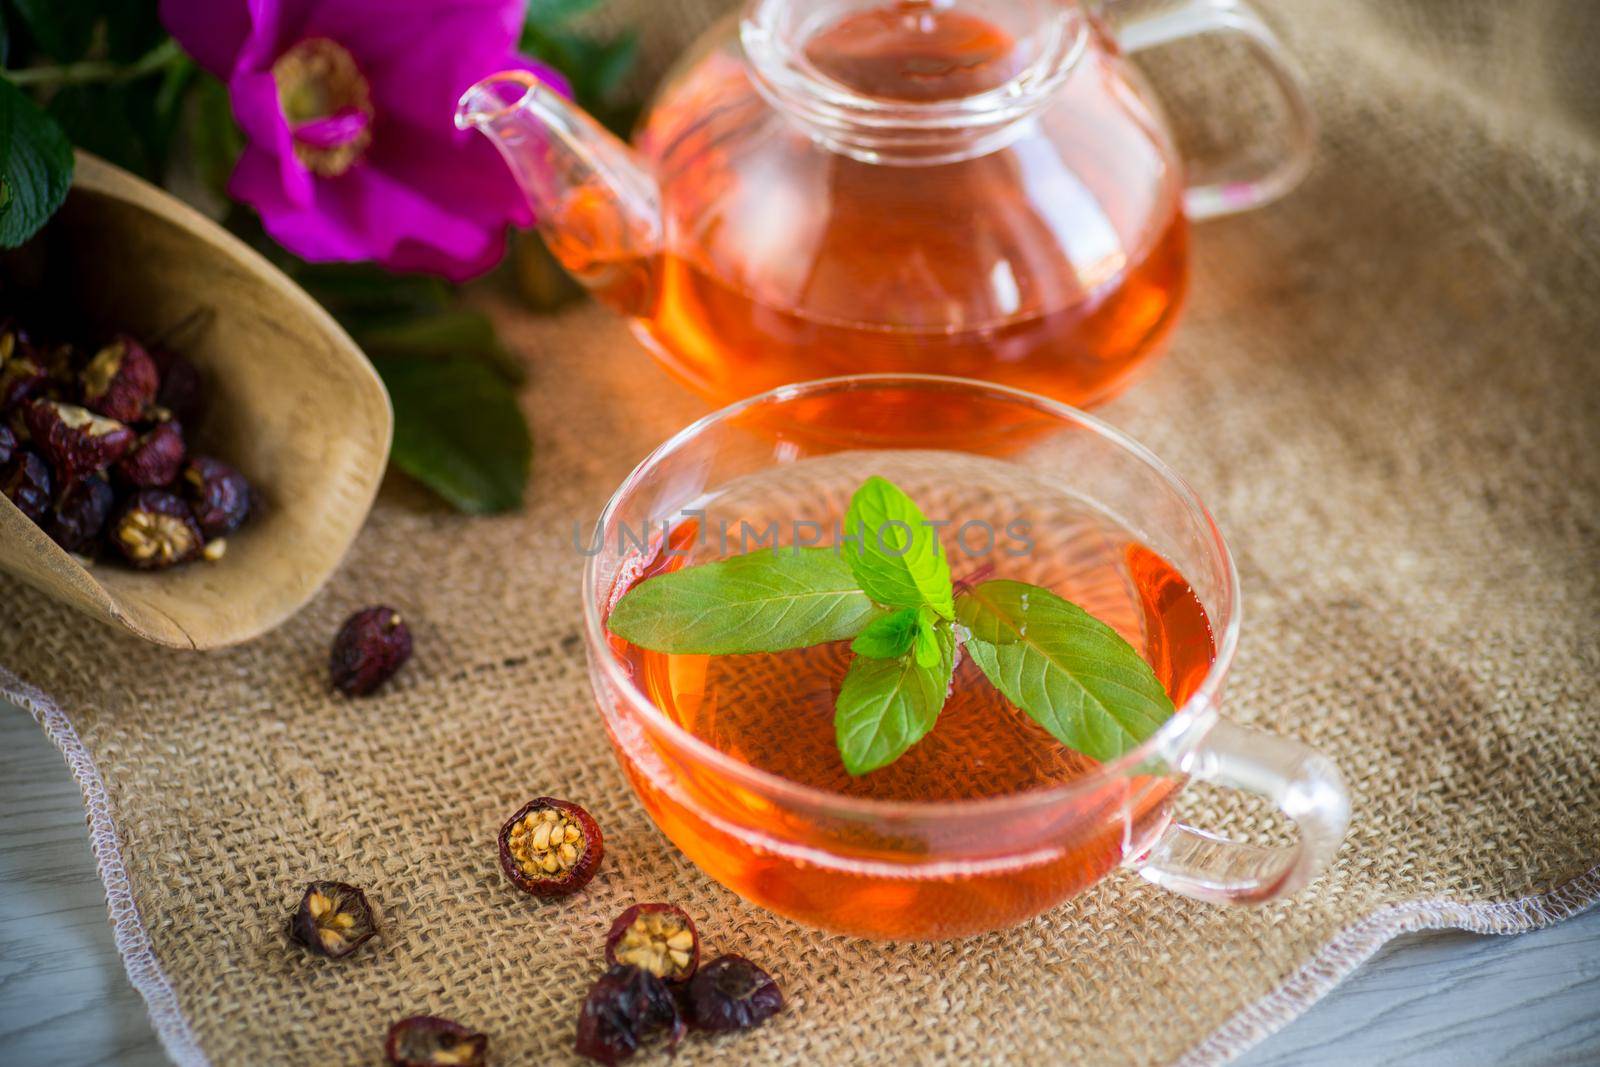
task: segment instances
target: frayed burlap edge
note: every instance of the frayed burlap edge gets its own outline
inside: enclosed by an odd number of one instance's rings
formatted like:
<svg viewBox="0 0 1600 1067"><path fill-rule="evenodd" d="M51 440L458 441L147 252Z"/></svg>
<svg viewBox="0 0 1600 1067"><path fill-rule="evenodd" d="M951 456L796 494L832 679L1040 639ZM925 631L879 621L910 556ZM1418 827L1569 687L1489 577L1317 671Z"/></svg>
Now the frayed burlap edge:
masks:
<svg viewBox="0 0 1600 1067"><path fill-rule="evenodd" d="M144 925L123 860L120 841L103 778L67 714L50 697L0 666L0 696L30 713L62 755L80 789L86 813L91 849L105 892L114 941L129 980L145 1002L150 1021L168 1056L180 1067L206 1067L208 1062L179 1006L175 991L156 957L148 931Z"/></svg>
<svg viewBox="0 0 1600 1067"><path fill-rule="evenodd" d="M1528 932L1573 917L1600 900L1599 865L1548 892L1497 903L1470 903L1441 898L1390 904L1344 929L1268 995L1242 1009L1176 1061L1177 1067L1202 1067L1229 1062L1296 1019L1393 938L1417 931L1455 929L1482 934L1505 935ZM205 1067L209 1065L156 957L125 870L119 838L102 777L67 714L49 696L0 665L0 696L29 712L63 756L82 793L97 871L105 889L113 938L131 984L144 1000L151 1023L168 1056L180 1067Z"/></svg>
<svg viewBox="0 0 1600 1067"><path fill-rule="evenodd" d="M1176 1067L1203 1067L1230 1061L1296 1019L1393 938L1418 931L1456 929L1479 934L1506 935L1524 933L1571 918L1600 900L1600 865L1549 891L1506 902L1472 904L1443 898L1390 904L1344 929L1268 995L1238 1011L1228 1021L1174 1062Z"/></svg>

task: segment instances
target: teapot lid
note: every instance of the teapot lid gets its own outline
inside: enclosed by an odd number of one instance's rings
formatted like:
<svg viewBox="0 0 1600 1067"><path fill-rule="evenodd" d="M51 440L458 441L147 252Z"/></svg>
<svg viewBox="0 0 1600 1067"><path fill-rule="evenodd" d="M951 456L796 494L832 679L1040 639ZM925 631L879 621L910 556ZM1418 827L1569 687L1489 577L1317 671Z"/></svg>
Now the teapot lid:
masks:
<svg viewBox="0 0 1600 1067"><path fill-rule="evenodd" d="M756 87L776 107L798 119L831 146L855 156L881 162L938 162L971 154L977 138L1007 128L1045 103L1067 76L1088 43L1089 23L1075 0L749 0L739 31Z"/></svg>

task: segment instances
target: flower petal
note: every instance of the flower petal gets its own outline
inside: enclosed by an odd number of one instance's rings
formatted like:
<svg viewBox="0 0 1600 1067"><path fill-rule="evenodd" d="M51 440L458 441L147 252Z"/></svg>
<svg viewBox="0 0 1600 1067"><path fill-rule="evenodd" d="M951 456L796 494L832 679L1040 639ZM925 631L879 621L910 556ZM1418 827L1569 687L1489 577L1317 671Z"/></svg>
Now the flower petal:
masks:
<svg viewBox="0 0 1600 1067"><path fill-rule="evenodd" d="M230 85L234 115L245 135L248 144L276 159L279 173L279 181L289 201L300 206L310 205L313 195L313 176L295 156L292 132L282 111L276 83L270 73L246 72L235 76Z"/></svg>
<svg viewBox="0 0 1600 1067"><path fill-rule="evenodd" d="M251 13L244 3L220 0L160 0L159 15L162 23L180 45L203 69L217 77L226 79L233 73L234 65L253 27Z"/></svg>
<svg viewBox="0 0 1600 1067"><path fill-rule="evenodd" d="M363 161L340 177L316 180L313 203L303 206L292 204L272 182L260 180L262 169L248 169L243 158L229 190L258 208L267 233L292 252L310 261L372 260L393 269L425 270L459 282L495 264L502 246L504 226L493 228L460 216Z"/></svg>

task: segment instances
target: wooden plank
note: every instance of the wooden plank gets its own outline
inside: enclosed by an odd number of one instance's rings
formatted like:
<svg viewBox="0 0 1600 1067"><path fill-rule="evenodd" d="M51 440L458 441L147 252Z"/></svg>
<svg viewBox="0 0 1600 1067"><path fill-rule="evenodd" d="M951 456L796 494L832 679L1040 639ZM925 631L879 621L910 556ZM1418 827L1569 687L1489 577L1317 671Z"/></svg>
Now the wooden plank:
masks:
<svg viewBox="0 0 1600 1067"><path fill-rule="evenodd" d="M59 753L26 713L0 700L0 858L0 1043L6 1063L41 1065L109 1065L149 1067L167 1062L145 1014L143 1002L127 981L108 925L105 898L91 855L81 797Z"/></svg>

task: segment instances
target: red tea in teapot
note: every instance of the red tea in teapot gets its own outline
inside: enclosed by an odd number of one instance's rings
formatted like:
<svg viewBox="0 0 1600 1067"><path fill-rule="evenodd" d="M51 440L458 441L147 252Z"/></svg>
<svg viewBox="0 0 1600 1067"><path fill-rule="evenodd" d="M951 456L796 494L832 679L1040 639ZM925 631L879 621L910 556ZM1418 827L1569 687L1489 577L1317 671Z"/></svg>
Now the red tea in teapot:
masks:
<svg viewBox="0 0 1600 1067"><path fill-rule="evenodd" d="M1067 7L1061 23L1022 36L961 7L908 2L855 11L803 34L775 73L731 47L701 57L667 85L641 131L639 146L660 191L656 239L645 243L603 180L571 186L543 224L555 253L606 301L633 319L638 333L674 374L716 402L736 399L782 384L849 373L922 372L993 380L1083 405L1113 395L1164 341L1184 301L1187 257L1182 170L1156 108L1114 46L1087 15Z"/></svg>

